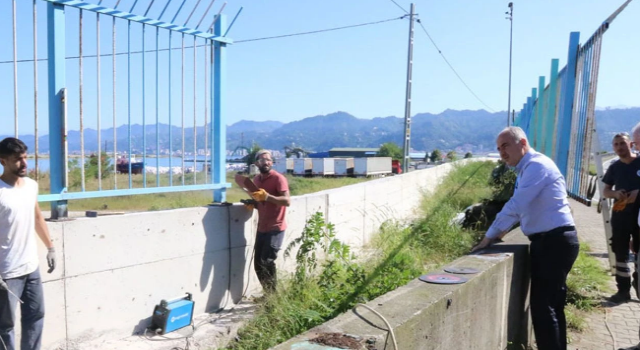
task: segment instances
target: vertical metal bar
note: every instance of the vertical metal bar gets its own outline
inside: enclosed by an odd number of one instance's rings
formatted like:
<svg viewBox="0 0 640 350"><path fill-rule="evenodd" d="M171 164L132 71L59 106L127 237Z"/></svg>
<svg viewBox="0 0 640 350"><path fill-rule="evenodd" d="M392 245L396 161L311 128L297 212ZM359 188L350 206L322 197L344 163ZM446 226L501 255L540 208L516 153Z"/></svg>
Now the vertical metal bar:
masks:
<svg viewBox="0 0 640 350"><path fill-rule="evenodd" d="M224 103L225 101L226 59L225 44L219 42L215 42L214 67L214 88L211 90L214 92L213 113L213 119L215 142L212 142L212 167L214 184L223 184L226 180L226 171L225 167L226 153L225 107ZM219 19L216 23L214 33L219 36L225 26L226 28L226 16L221 15ZM226 188L214 190L214 202L222 202L226 201Z"/></svg>
<svg viewBox="0 0 640 350"><path fill-rule="evenodd" d="M157 171L156 182L156 186L159 187L160 185L160 170L159 161L160 155L159 148L160 150L159 131L159 29L160 28L156 27L156 40L155 44L156 48L155 52L156 76L156 97L156 106L155 110L156 114L156 167Z"/></svg>
<svg viewBox="0 0 640 350"><path fill-rule="evenodd" d="M127 77L128 81L127 96L128 105L127 103L128 113L127 111L128 119L128 172L129 188L132 188L132 142L131 138L132 134L131 123L131 21L128 21L127 46Z"/></svg>
<svg viewBox="0 0 640 350"><path fill-rule="evenodd" d="M39 179L39 145L38 118L38 77L37 44L37 0L33 0L33 38L34 76L34 134L35 162L35 180L38 181Z"/></svg>
<svg viewBox="0 0 640 350"><path fill-rule="evenodd" d="M185 183L185 163L184 159L185 155L185 122L184 117L185 119L184 110L184 87L185 89L184 79L184 34L182 34L182 46L181 50L182 54L181 67L182 72L181 93L181 107L182 109L181 114L182 122L181 126L182 132L182 149L181 153L182 173L182 178L181 182L184 187Z"/></svg>
<svg viewBox="0 0 640 350"><path fill-rule="evenodd" d="M96 110L97 118L97 154L98 184L98 190L101 191L102 189L102 159L101 136L101 79L100 42L100 14L96 12L96 48L97 70L96 74L97 112Z"/></svg>
<svg viewBox="0 0 640 350"><path fill-rule="evenodd" d="M558 145L556 149L556 157L558 166L562 174L567 178L567 164L569 152L570 137L565 136L571 131L571 119L575 89L577 56L579 44L580 32L572 32L570 35L568 53L567 66L561 90L561 95L559 109L559 120L556 141Z"/></svg>
<svg viewBox="0 0 640 350"><path fill-rule="evenodd" d="M172 31L169 32L168 59L168 109L169 131L169 181L170 185L168 186L173 186L173 169L172 165L173 151L173 136L172 129L173 131L172 118Z"/></svg>
<svg viewBox="0 0 640 350"><path fill-rule="evenodd" d="M113 132L113 161L114 183L114 189L117 189L117 165L118 161L117 148L117 125L116 114L117 116L116 107L116 67L117 69L116 60L116 19L114 16L112 19L112 87L112 104Z"/></svg>
<svg viewBox="0 0 640 350"><path fill-rule="evenodd" d="M14 103L14 136L18 139L18 105L17 70L17 33L16 4L16 0L12 0L13 22L13 73Z"/></svg>
<svg viewBox="0 0 640 350"><path fill-rule="evenodd" d="M79 124L81 156L80 162L81 182L81 189L84 193L85 189L85 166L84 141L83 108L83 49L83 11L84 10L80 9L79 14L79 116L80 126Z"/></svg>
<svg viewBox="0 0 640 350"><path fill-rule="evenodd" d="M193 141L193 158L194 156L193 162L194 170L193 179L193 183L197 185L197 158L198 154L197 149L197 90L196 92L197 84L197 51L196 38L197 37L193 36L193 70L194 74L193 79L193 119L194 117L193 136L194 140Z"/></svg>
<svg viewBox="0 0 640 350"><path fill-rule="evenodd" d="M545 76L539 76L538 89L538 99L536 105L536 124L535 128L536 132L536 136L534 142L534 147L535 149L544 153L543 144L543 134L542 126L544 106L544 100Z"/></svg>
<svg viewBox="0 0 640 350"><path fill-rule="evenodd" d="M221 15L222 12L226 6L227 2L225 2L221 7L218 12L210 26L208 28L207 32L209 32L213 30L214 26L218 20L218 19Z"/></svg>
<svg viewBox="0 0 640 350"><path fill-rule="evenodd" d="M147 142L146 131L146 70L145 66L146 52L146 39L145 41L146 33L146 25L142 23L142 122L143 144L143 162L146 168L147 161L147 151L146 140ZM143 179L143 187L146 188L147 186L147 182L146 169L145 167L142 175ZM157 176L158 169L156 169L156 178Z"/></svg>
<svg viewBox="0 0 640 350"><path fill-rule="evenodd" d="M554 158L554 148L555 144L554 131L557 129L556 124L556 101L558 77L559 59L552 59L551 63L550 78L549 83L548 98L546 106L545 119L545 154L556 162L558 160Z"/></svg>
<svg viewBox="0 0 640 350"><path fill-rule="evenodd" d="M210 63L209 61L210 69L210 78L209 82L210 86L209 92L210 108L211 106L210 113L204 118L210 118L209 128L209 135L210 141L208 150L210 157L210 169L211 167L210 175L211 173L210 183L214 183L214 160L215 156L214 151L214 117L213 113L214 105L214 74L215 70L213 65L214 63L214 48L212 40L207 40L208 45L210 49ZM226 160L226 153L225 155L225 162Z"/></svg>
<svg viewBox="0 0 640 350"><path fill-rule="evenodd" d="M208 114L208 109L207 96L208 88L207 84L208 72L208 55L207 57L209 47L206 39L205 38L204 51L204 93L203 97L204 111L204 130L205 134L204 141L204 168L203 166L204 174L204 183L207 183L208 177L208 170L207 168L208 164L207 160L208 160L208 127L207 129L208 123L207 124Z"/></svg>
<svg viewBox="0 0 640 350"><path fill-rule="evenodd" d="M47 3L47 36L48 66L49 126L50 170L50 194L59 194L66 190L67 175L66 168L66 124L64 111L65 85L66 70L65 63L65 14L64 5ZM51 201L51 218L56 219L66 217L68 213L67 208L67 201Z"/></svg>

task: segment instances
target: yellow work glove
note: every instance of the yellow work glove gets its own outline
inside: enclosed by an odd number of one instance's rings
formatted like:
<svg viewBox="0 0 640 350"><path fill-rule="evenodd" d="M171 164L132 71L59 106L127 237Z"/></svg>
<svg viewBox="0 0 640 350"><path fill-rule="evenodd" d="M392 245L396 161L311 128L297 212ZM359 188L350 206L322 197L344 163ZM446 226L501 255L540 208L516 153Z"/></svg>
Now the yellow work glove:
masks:
<svg viewBox="0 0 640 350"><path fill-rule="evenodd" d="M260 188L258 191L251 193L252 198L257 201L259 202L263 202L266 201L269 195L264 189Z"/></svg>

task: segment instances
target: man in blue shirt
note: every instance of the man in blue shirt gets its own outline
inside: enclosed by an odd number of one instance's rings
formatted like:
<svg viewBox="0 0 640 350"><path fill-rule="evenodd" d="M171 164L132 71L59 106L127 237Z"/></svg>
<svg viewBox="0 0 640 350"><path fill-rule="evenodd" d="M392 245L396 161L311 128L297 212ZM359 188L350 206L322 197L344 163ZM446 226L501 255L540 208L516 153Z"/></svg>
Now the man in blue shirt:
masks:
<svg viewBox="0 0 640 350"><path fill-rule="evenodd" d="M573 219L567 198L565 181L559 170L552 160L531 148L523 130L518 127L508 127L499 134L497 140L497 147L501 157L509 166L514 167L518 175L513 196L505 205L487 232L484 239L471 251L475 251L487 247L496 239L505 235L516 223L520 222L522 231L531 240L530 251L531 284L530 307L536 340L539 350L566 350L566 322L564 311L566 296L566 279L578 254L579 244Z"/></svg>

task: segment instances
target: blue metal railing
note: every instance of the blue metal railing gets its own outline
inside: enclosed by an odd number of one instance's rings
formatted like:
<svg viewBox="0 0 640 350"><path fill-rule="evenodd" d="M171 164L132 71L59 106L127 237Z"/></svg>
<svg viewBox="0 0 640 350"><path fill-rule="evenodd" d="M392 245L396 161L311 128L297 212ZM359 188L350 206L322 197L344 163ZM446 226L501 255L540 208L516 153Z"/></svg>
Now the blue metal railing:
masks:
<svg viewBox="0 0 640 350"><path fill-rule="evenodd" d="M579 32L570 33L567 65L558 72L558 59L552 59L549 84L545 86L545 77L540 76L538 88L532 88L532 93L517 116L515 125L521 126L526 133L533 147L553 159L566 179L569 196L590 205L589 190L589 168L592 160L593 136L595 129L595 104L601 47L603 35L617 15L632 1L628 0L610 16L582 46L579 45Z"/></svg>
<svg viewBox="0 0 640 350"><path fill-rule="evenodd" d="M13 17L12 59L13 80L1 84L13 84L14 116L14 136L19 137L19 119L28 113L34 116L33 144L29 141L30 152L35 151L35 175L41 175L42 159L48 152L41 150L38 114L38 62L47 61L49 162L50 193L41 193L38 200L52 202L52 217L66 217L66 201L74 199L199 190L213 190L214 201L224 201L227 187L225 163L224 88L225 48L234 41L221 34L228 32L222 5L215 15L208 15L216 0L204 0L209 3L194 28L188 26L197 10L200 0L195 5L184 23L176 24L187 0L170 7L170 0L156 7L158 19L148 17L154 6L155 0L148 1L143 15L135 14L138 1L128 2L127 12L118 8L121 1L117 1L112 9L102 5L102 0L96 4L74 0L35 0L31 3L12 1L10 11L0 11ZM27 11L26 4L33 9L33 59L17 60L22 48L24 34L18 32L18 18L23 19L16 12ZM33 114L17 109L25 104L19 98L20 82L29 70L33 72L33 87L34 101ZM38 9L47 6L47 59L38 58L38 16ZM97 179L89 187L88 154L96 157ZM185 112L189 106L194 119L186 136ZM111 136L106 129L103 117L110 114L113 121ZM134 153L142 156L141 176L134 175L137 170ZM177 108L182 110L181 126L173 125ZM164 176L161 158L168 154L168 171ZM179 97L173 86L178 75L182 81ZM117 27L126 24L127 36L117 36ZM113 182L104 182L102 173L113 172ZM33 62L33 68L24 70L17 67L23 62ZM102 40L109 32L100 29L111 24L111 40ZM185 75L193 73L192 86L186 86ZM103 161L102 154L110 152L112 164ZM171 11L175 7L171 22L162 21ZM79 175L71 185L68 180L76 170ZM69 152L78 153L77 165L68 161L75 155ZM174 31L180 34L181 44L175 44ZM185 47L185 36L192 38L191 47ZM147 181L147 173L155 175L155 183ZM176 138L175 128L180 127L182 137ZM185 137L193 137L193 145L187 145ZM77 59L77 71L68 63ZM128 181L124 187L119 181L125 175ZM124 126L127 130L125 138L118 128ZM125 115L127 125L117 125ZM175 166L174 158L181 158L180 166ZM138 140L140 117L142 140ZM156 34L150 46L147 37ZM153 156L156 166L148 166ZM112 21L100 20L106 16L112 17ZM198 169L200 162L204 163L200 175ZM146 29L150 26L155 28L155 34ZM112 77L106 78L110 67ZM148 140L148 132L155 142ZM181 176L176 184L175 176Z"/></svg>

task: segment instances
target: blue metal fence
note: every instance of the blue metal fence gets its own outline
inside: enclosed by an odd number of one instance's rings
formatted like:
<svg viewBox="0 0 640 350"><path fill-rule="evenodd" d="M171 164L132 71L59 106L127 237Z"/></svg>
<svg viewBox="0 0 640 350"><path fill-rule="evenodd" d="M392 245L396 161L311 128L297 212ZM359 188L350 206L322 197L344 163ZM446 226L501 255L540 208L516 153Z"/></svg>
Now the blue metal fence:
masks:
<svg viewBox="0 0 640 350"><path fill-rule="evenodd" d="M590 165L593 160L592 154L595 129L595 105L600 54L603 35L616 17L632 0L628 0L609 17L583 45L579 44L579 32L570 33L567 64L558 72L558 59L552 59L549 84L545 86L545 77L540 76L538 88L532 88L532 93L517 116L515 124L523 128L534 148L552 158L556 163L566 179L569 196L589 205L593 190L589 172Z"/></svg>
<svg viewBox="0 0 640 350"><path fill-rule="evenodd" d="M226 184L224 111L225 49L233 41L225 36L228 31L222 11L226 3L217 12L212 10L215 0L209 0L199 8L201 1L197 1L184 21L187 0L160 3L113 0L111 7L105 6L108 1L93 3L74 0L35 0L27 2L12 0L11 11L0 11L12 15L12 58L5 61L0 56L0 68L11 65L14 80L0 83L0 87L13 90L14 136L24 139L35 154L35 177L42 177L41 164L46 156L49 162L50 193L39 194L39 201L52 202L52 218L66 217L66 200L86 198L198 190L213 190L214 201L225 201ZM19 121L24 122L29 114L33 116L34 136L19 130ZM39 47L45 44L37 35L46 28L47 58L38 57ZM34 97L33 107L18 109L27 105L20 96L31 89ZM48 132L48 150L44 149L38 127L44 123ZM38 99L38 86L48 83L48 99ZM32 12L32 36L24 29L27 12ZM39 110L48 104L48 120L38 120ZM33 86L25 86L22 82L28 75L33 75ZM168 157L168 167L162 167L160 162L163 157ZM45 63L47 75L37 75ZM112 159L110 163L103 160L103 153ZM20 57L29 53L29 47L33 58ZM149 13L158 13L156 20ZM173 18L169 21L163 20L164 16ZM104 129L109 123L112 130Z"/></svg>

